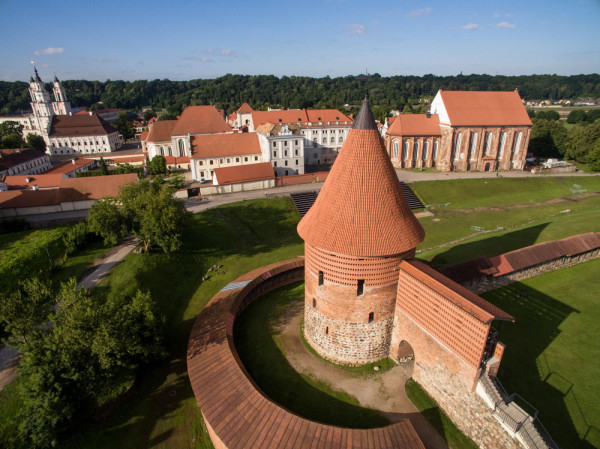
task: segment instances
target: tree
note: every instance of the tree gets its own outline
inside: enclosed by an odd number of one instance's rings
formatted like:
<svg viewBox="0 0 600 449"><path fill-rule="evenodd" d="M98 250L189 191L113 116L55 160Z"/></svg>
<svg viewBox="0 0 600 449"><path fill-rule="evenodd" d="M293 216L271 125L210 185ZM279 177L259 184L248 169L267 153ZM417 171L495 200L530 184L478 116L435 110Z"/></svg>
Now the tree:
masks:
<svg viewBox="0 0 600 449"><path fill-rule="evenodd" d="M169 185L156 181L141 180L138 184L129 184L125 186L117 198L106 198L93 205L88 217L89 230L102 236L107 243L115 244L126 235L133 233L142 241L145 251L149 251L153 248L160 248L164 253L169 253L178 249L181 245L181 233L184 222L188 214L182 201L173 197L174 189Z"/></svg>
<svg viewBox="0 0 600 449"><path fill-rule="evenodd" d="M592 171L596 172L600 172L600 138L598 139L597 139L592 150L588 156L588 160L590 164Z"/></svg>
<svg viewBox="0 0 600 449"><path fill-rule="evenodd" d="M131 118L129 116L125 111L120 111L116 123L116 127L119 133L125 141L133 137L135 134L133 127L133 123Z"/></svg>
<svg viewBox="0 0 600 449"><path fill-rule="evenodd" d="M600 108L595 108L597 109L592 109L586 112L586 121L589 123L593 123L597 120L600 119Z"/></svg>
<svg viewBox="0 0 600 449"><path fill-rule="evenodd" d="M144 111L144 115L143 118L145 122L148 122L151 118L156 117L156 113L151 109Z"/></svg>
<svg viewBox="0 0 600 449"><path fill-rule="evenodd" d="M528 150L538 157L562 157L566 150L567 131L562 122L552 120L540 119L536 116L532 121L533 123Z"/></svg>
<svg viewBox="0 0 600 449"><path fill-rule="evenodd" d="M108 174L108 170L107 169L106 164L102 156L101 157L99 163L99 170L101 174L102 175L106 175Z"/></svg>
<svg viewBox="0 0 600 449"><path fill-rule="evenodd" d="M151 174L155 175L166 174L167 172L166 160L164 156L160 155L156 155L151 159L149 166Z"/></svg>
<svg viewBox="0 0 600 449"><path fill-rule="evenodd" d="M177 120L177 116L175 113L169 112L164 112L158 117L158 121L169 120Z"/></svg>
<svg viewBox="0 0 600 449"><path fill-rule="evenodd" d="M589 157L591 157L595 148L595 144L600 137L600 120L592 124L580 123L573 126L568 133L568 138L566 144L566 156L568 159L572 159L578 162L588 162Z"/></svg>
<svg viewBox="0 0 600 449"><path fill-rule="evenodd" d="M23 125L17 122L13 121L6 121L1 123L0 124L0 148L23 148L25 145L22 135Z"/></svg>
<svg viewBox="0 0 600 449"><path fill-rule="evenodd" d="M543 111L538 111L535 115L535 117L539 119L552 120L560 120L560 116L558 112L554 110L541 110Z"/></svg>
<svg viewBox="0 0 600 449"><path fill-rule="evenodd" d="M567 119L567 123L573 124L582 122L586 120L586 114L584 110L582 109L576 109L572 111L571 111Z"/></svg>
<svg viewBox="0 0 600 449"><path fill-rule="evenodd" d="M34 134L30 133L27 135L26 142L28 147L44 153L46 152L46 144L44 140L41 136Z"/></svg>

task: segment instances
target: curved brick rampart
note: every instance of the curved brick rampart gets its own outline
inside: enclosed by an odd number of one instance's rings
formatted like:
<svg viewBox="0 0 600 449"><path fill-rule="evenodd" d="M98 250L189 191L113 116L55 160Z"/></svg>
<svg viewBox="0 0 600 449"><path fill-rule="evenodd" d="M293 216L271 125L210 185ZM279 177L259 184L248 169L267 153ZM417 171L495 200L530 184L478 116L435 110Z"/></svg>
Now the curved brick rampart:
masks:
<svg viewBox="0 0 600 449"><path fill-rule="evenodd" d="M268 291L303 279L304 260L299 258L260 268L241 276L215 295L197 318L190 335L187 360L189 377L196 398L204 416L209 434L216 449L233 449L318 448L325 447L333 449L390 449L394 448L425 449L408 420L377 429L352 429L320 424L295 415L272 401L260 391L241 363L233 342L233 328L235 319L248 304Z"/></svg>

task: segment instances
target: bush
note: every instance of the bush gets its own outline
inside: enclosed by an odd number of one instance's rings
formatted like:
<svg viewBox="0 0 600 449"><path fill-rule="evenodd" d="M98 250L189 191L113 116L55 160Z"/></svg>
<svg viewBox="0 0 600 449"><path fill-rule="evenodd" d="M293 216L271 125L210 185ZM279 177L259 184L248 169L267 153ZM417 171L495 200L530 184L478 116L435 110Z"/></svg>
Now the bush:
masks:
<svg viewBox="0 0 600 449"><path fill-rule="evenodd" d="M30 223L26 219L22 218L10 218L12 219L0 220L0 234L4 234L9 233L18 232L30 229Z"/></svg>
<svg viewBox="0 0 600 449"><path fill-rule="evenodd" d="M63 242L65 246L65 251L67 255L71 255L80 247L86 242L87 234L87 225L84 221L76 224L69 229L63 237Z"/></svg>

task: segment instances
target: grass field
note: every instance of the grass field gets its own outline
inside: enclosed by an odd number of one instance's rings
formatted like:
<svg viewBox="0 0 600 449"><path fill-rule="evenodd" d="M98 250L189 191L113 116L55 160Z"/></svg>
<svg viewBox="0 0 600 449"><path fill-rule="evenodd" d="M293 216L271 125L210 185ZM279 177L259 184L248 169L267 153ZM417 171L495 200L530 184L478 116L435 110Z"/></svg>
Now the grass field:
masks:
<svg viewBox="0 0 600 449"><path fill-rule="evenodd" d="M234 333L236 348L244 365L262 390L272 399L287 409L304 417L327 424L348 427L365 428L380 427L390 423L379 412L361 407L356 399L343 392L332 389L329 385L298 373L287 361L277 338L277 326L282 315L292 302L304 300L304 282L280 288L262 297L247 308L236 322Z"/></svg>
<svg viewBox="0 0 600 449"><path fill-rule="evenodd" d="M600 269L600 258L585 263L530 279L481 295L514 316L516 320L515 324L504 323L500 332L500 340L508 345L501 366L499 378L509 393L517 392L540 411L540 418L552 436L562 448L573 448L600 447L600 357L599 325L600 321L600 285L597 280Z"/></svg>
<svg viewBox="0 0 600 449"><path fill-rule="evenodd" d="M139 288L150 291L167 319L167 346L170 356L165 362L148 367L140 372L133 397L102 422L89 424L63 444L63 448L97 448L116 447L139 448L212 448L187 378L185 358L189 333L194 319L210 298L227 283L244 273L266 264L294 257L303 253L303 245L295 230L298 217L289 199L275 199L240 202L206 211L193 217L185 233L183 249L170 257L158 254L142 255L131 254L100 285L109 294L130 293ZM540 241L555 239L582 232L600 231L600 200L595 198L534 206L519 209L456 211L457 208L486 207L543 201L569 195L572 183L578 183L590 191L600 191L600 178L545 178L519 179L467 180L469 185L462 185L463 181L421 182L413 184L416 192L430 203L451 202L449 212L421 220L428 234L420 248L427 248L474 235L470 238L445 247L419 254L420 258L431 261L437 266L453 263L480 255L493 255ZM0 416L14 403L14 389L0 393ZM481 234L469 229L474 225L490 229L500 226L514 226L510 230ZM223 268L210 274L208 282L200 280L214 264L223 264ZM508 343L507 356L512 348L524 346L506 341L508 324L501 332L501 337ZM86 262L73 260L72 272L81 272ZM546 411L525 389L517 391ZM535 370L527 370L526 375L540 380ZM569 277L574 283L582 285L574 274ZM568 207L572 213L561 214ZM598 335L597 325L593 334Z"/></svg>

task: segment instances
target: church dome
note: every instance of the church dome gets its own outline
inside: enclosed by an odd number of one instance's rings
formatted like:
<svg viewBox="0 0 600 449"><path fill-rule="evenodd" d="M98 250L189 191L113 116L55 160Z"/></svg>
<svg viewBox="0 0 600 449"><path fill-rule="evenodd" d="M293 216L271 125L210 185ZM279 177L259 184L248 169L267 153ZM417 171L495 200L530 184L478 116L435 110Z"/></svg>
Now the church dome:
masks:
<svg viewBox="0 0 600 449"><path fill-rule="evenodd" d="M403 193L396 173L385 149L367 100L365 99L346 140L313 206L298 225L298 232L307 244L334 253L365 257L395 255L413 250L424 238L424 230L409 207Z"/></svg>

